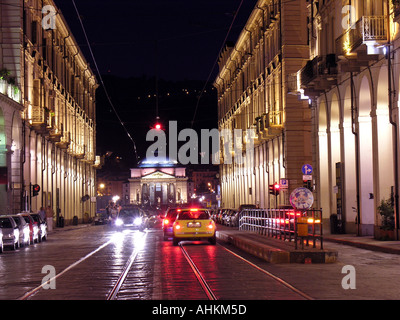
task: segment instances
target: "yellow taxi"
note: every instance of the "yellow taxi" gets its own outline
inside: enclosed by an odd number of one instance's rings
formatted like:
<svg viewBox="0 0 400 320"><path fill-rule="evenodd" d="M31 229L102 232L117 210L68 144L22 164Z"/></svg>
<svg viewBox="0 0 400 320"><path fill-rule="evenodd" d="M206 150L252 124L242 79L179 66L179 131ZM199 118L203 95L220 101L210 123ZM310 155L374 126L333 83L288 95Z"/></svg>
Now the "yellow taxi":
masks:
<svg viewBox="0 0 400 320"><path fill-rule="evenodd" d="M211 218L208 210L199 208L182 208L180 212L179 212L173 225L173 245L178 245L179 242L183 240L208 240L211 244L216 245L216 227L214 222Z"/></svg>

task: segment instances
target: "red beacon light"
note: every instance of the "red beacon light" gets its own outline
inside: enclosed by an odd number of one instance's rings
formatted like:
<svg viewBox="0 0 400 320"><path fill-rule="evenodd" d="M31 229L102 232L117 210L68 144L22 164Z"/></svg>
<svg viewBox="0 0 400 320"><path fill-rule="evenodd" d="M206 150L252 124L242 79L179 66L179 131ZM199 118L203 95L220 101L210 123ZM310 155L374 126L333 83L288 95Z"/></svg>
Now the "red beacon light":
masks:
<svg viewBox="0 0 400 320"><path fill-rule="evenodd" d="M155 125L155 129L157 130L161 130L162 127L161 124L157 123Z"/></svg>

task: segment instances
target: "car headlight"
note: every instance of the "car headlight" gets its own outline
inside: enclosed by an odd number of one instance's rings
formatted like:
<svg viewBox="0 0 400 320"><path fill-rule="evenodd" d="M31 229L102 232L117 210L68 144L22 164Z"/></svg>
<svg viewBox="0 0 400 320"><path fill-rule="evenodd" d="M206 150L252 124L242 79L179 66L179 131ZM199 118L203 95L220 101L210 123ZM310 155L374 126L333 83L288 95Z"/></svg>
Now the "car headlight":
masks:
<svg viewBox="0 0 400 320"><path fill-rule="evenodd" d="M115 222L115 225L118 226L122 226L124 224L122 219L117 218Z"/></svg>
<svg viewBox="0 0 400 320"><path fill-rule="evenodd" d="M141 217L137 217L136 219L135 217L134 223L137 227L138 226L142 224L142 218Z"/></svg>
<svg viewBox="0 0 400 320"><path fill-rule="evenodd" d="M13 233L15 238L19 238L19 230L18 229L14 229Z"/></svg>

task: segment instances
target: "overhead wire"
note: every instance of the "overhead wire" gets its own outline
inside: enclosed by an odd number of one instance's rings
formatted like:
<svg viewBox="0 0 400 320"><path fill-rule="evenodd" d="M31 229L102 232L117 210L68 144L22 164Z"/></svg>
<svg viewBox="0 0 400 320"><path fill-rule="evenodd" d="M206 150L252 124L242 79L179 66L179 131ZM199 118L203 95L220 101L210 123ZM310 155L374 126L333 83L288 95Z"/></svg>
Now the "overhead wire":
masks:
<svg viewBox="0 0 400 320"><path fill-rule="evenodd" d="M223 50L234 23L242 5L244 1L245 0L241 0L238 9L237 9L233 18L230 26L223 42L210 72L202 90L197 100L193 118L191 124L191 128L193 128L193 126L197 113L197 112L201 98L207 86L216 65L218 61L220 55Z"/></svg>
<svg viewBox="0 0 400 320"><path fill-rule="evenodd" d="M125 126L124 122L123 122L113 104L107 90L100 72L95 58L88 38L87 34L80 15L77 7L74 0L72 0L72 2L79 20L81 26L91 55L93 61L98 74L98 76L102 86L107 99L115 114L130 140L132 141L136 160L137 163L139 160L137 151L136 144L134 140L129 132Z"/></svg>

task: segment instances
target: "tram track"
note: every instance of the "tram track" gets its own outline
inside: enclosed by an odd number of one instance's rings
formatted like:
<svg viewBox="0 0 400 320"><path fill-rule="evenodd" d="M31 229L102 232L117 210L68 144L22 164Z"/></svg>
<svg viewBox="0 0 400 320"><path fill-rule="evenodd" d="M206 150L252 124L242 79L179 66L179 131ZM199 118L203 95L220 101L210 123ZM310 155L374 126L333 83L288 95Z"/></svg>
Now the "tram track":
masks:
<svg viewBox="0 0 400 320"><path fill-rule="evenodd" d="M121 274L110 292L107 297L106 300L114 300L116 299L119 292L122 287L127 276L137 256L141 249L140 247L138 248L135 247L132 252L121 273ZM146 239L148 233L146 231L143 236L140 240L144 242Z"/></svg>
<svg viewBox="0 0 400 320"><path fill-rule="evenodd" d="M206 294L209 300L218 300L216 296L213 292L211 288L205 279L188 253L185 249L182 243L179 243L179 247L180 247L185 257L193 271L203 290Z"/></svg>
<svg viewBox="0 0 400 320"><path fill-rule="evenodd" d="M279 285L283 286L289 289L297 295L303 299L308 300L315 300L313 298L276 275L273 274L258 266L252 262L223 246L224 245L217 244L218 247L223 249L231 255L244 262L253 268L261 272L261 273L279 283ZM207 296L209 300L220 300L217 296L213 291L211 287L206 280L206 276L201 273L198 267L187 251L181 242L179 245L186 259L193 271L204 292Z"/></svg>
<svg viewBox="0 0 400 320"><path fill-rule="evenodd" d="M46 282L42 280L41 284L30 290L21 296L16 299L18 300L29 300L40 291L48 286L51 282L55 281L60 277L65 274L69 272L73 269L111 244L116 242L115 233L110 239L93 250L84 256L77 260L57 274L53 277L48 279ZM114 285L108 294L105 300L115 300L132 266L146 239L148 232L144 232L141 236L136 239L139 244L133 248L132 252L129 257L122 270L122 271Z"/></svg>
<svg viewBox="0 0 400 320"><path fill-rule="evenodd" d="M252 274L254 280L267 283L275 283L273 286L284 287L281 291L297 299L314 300L313 298L276 275L260 267L255 263L250 261L237 252L235 252L218 243L216 246L200 245L188 245L183 242L179 244L180 251L170 250L167 248L171 248L169 243L165 243L166 253L172 254L182 252L182 262L177 267L187 271L189 275L194 273L193 284L197 281L200 285L198 294L195 298L200 297L203 292L208 300L222 300L241 299L241 295L237 292L242 292L240 287L241 283L237 278L226 277L226 265L230 265L235 266L236 272L240 272ZM145 247L148 232L133 234L134 246L125 256L125 260L115 277L111 289L104 291L106 300L117 300L120 292L125 299L133 288L130 273L136 264L138 255ZM122 245L123 237L116 242L116 238L113 237L65 268L53 278L30 290L18 298L18 300L27 300L31 298L44 288L45 285L67 273L69 274L74 268L83 263L89 263L88 259L97 254L112 243ZM169 293L165 292L166 296L163 296L162 284L158 283L159 292L157 296L159 299L168 298ZM210 264L202 257L206 256L214 258L219 258ZM182 282L182 278L179 273L174 273L181 285L187 281ZM174 278L173 277L165 282L175 286ZM271 280L258 276L253 276L259 271L263 276L267 277ZM269 292L265 299L274 298ZM267 284L266 291L268 291L269 284ZM170 260L171 262L180 260L176 260ZM109 250L104 253L108 254Z"/></svg>

